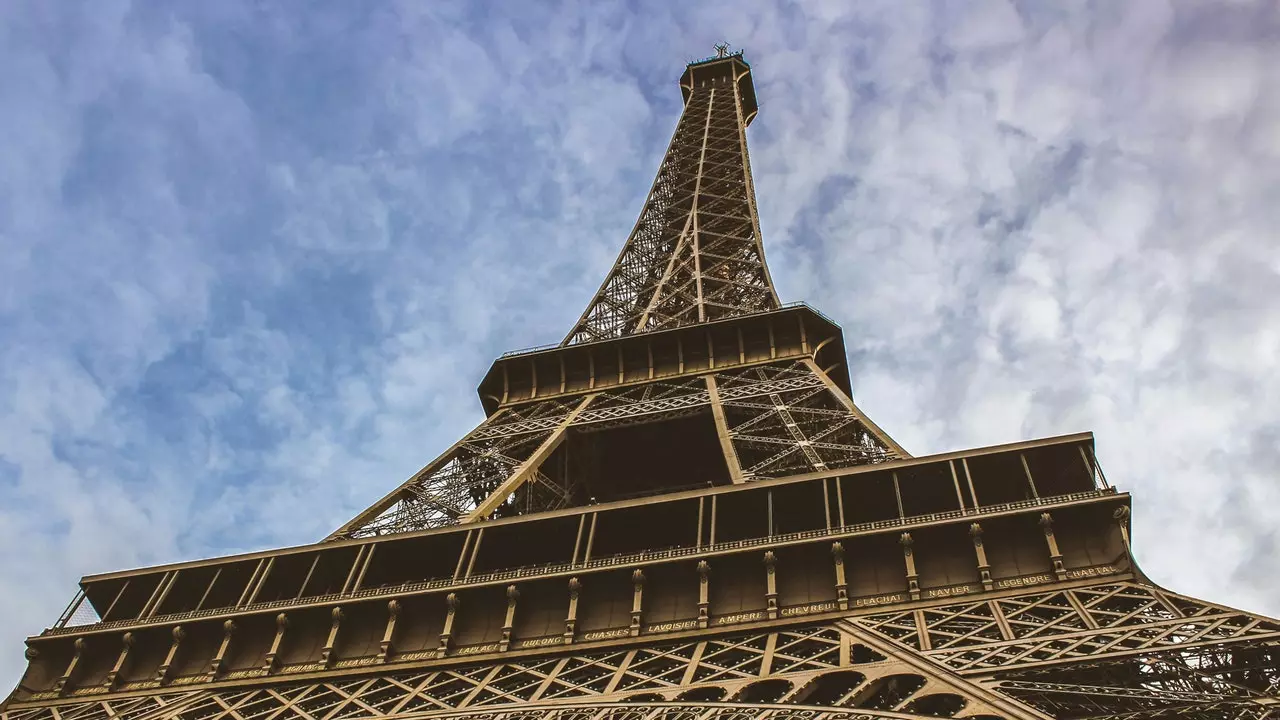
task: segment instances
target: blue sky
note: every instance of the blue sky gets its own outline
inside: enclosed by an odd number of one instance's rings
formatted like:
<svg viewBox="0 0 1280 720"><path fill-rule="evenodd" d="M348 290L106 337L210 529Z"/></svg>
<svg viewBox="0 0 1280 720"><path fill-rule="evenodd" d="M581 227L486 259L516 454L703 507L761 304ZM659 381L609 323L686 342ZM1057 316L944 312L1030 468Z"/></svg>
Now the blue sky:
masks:
<svg viewBox="0 0 1280 720"><path fill-rule="evenodd" d="M762 108L749 133L766 250L781 296L813 302L844 325L858 403L916 455L1093 429L1108 478L1136 495L1134 529L1141 566L1164 586L1250 609L1280 615L1280 483L1280 242L1280 7L1271 1L1090 3L985 1L816 3L471 3L33 2L0 3L0 461L0 680L15 681L23 665L20 639L53 621L83 574L317 540L416 470L482 418L473 386L501 351L559 340L581 312L630 229L679 113L678 73L724 38L747 50Z"/></svg>

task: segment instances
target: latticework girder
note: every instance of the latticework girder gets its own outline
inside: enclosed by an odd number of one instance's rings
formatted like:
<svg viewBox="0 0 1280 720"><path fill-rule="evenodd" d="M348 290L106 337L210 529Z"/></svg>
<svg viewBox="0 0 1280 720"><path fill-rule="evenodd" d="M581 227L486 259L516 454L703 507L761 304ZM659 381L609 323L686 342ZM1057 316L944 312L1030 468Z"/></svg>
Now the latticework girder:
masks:
<svg viewBox="0 0 1280 720"><path fill-rule="evenodd" d="M390 495L334 533L334 537L364 537L425 529L488 516L497 510L510 514L526 514L563 508L582 501L570 476L543 471L541 463L569 430L596 430L667 421L693 414L721 411L724 423L726 463L739 469L737 482L882 462L904 456L900 448L862 415L853 404L813 362L792 360L703 374L660 378L646 383L563 398L519 404L500 410ZM709 382L718 389L713 398Z"/></svg>
<svg viewBox="0 0 1280 720"><path fill-rule="evenodd" d="M724 73L694 82L674 134L637 223L604 283L564 342L568 345L772 310L779 305L765 262L748 159L740 78L747 68L739 61L725 61Z"/></svg>
<svg viewBox="0 0 1280 720"><path fill-rule="evenodd" d="M753 717L770 708L780 717L795 717L788 712L804 707L810 720L825 712L859 711L855 717L898 718L991 715L1026 718L1040 717L1033 712L1008 713L1020 705L940 669L921 668L866 644L868 639L827 624L768 632L751 632L584 653L527 658L461 667L392 672L314 682L282 682L270 686L166 693L143 698L91 700L48 708L9 711L1 720L86 720L176 718L195 720L265 720L269 718L304 718L324 720L506 712L518 705L528 720L596 713L603 707L642 711L639 719L655 717L726 718ZM698 710L692 717L680 713Z"/></svg>
<svg viewBox="0 0 1280 720"><path fill-rule="evenodd" d="M1030 705L1053 717L1087 719L1188 717L1201 718L1265 717L1280 705L1280 622L1171 593L1135 581L1075 588L1043 590L1014 596L982 599L915 610L870 614L856 621L935 661Z"/></svg>

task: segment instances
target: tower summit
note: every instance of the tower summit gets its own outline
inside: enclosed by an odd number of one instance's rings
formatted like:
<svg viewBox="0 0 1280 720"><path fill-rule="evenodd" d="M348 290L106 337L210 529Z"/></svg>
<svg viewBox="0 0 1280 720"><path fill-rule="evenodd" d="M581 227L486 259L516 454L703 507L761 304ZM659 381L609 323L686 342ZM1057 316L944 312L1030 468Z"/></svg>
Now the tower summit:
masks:
<svg viewBox="0 0 1280 720"><path fill-rule="evenodd" d="M775 310L780 305L765 262L747 149L746 128L758 111L750 70L739 54L721 56L689 64L679 82L686 105L637 223L603 284L565 340L567 345Z"/></svg>
<svg viewBox="0 0 1280 720"><path fill-rule="evenodd" d="M84 577L70 605L51 627L27 639L28 670L0 710L0 720L471 718L495 720L856 720L880 718L1275 718L1280 711L1280 622L1163 590L1132 562L1128 496L1106 483L1088 433L919 457L911 456L853 404L841 329L806 304L780 304L765 262L745 136L758 107L748 63L719 45L716 56L687 65L679 81L685 105L639 218L600 289L561 344L498 357L478 387L486 419L424 468L322 541L312 545Z"/></svg>

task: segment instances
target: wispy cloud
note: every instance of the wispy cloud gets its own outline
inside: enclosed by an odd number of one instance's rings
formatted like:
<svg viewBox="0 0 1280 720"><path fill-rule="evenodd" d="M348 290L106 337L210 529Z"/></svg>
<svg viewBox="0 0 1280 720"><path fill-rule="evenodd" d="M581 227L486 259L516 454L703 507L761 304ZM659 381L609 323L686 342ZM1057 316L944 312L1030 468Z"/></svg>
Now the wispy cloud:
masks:
<svg viewBox="0 0 1280 720"><path fill-rule="evenodd" d="M302 14L225 1L175 8L102 1L76 9L28 2L0 9L0 339L0 580L15 591L0 592L0 677L18 677L22 638L51 622L82 573L315 540L399 482L481 418L472 387L495 354L560 338L585 304L631 226L681 106L675 82L682 65L724 37L747 47L763 109L750 134L768 254L784 297L814 301L845 325L858 402L917 454L1092 428L1111 480L1136 493L1135 530L1141 564L1160 583L1277 615L1279 490L1274 478L1280 434L1280 248L1274 240L1280 179L1280 13L1273 3L1128 2L1075 8L998 0L957 4L705 5L666 9L554 5L495 14L468 4L322 5Z"/></svg>

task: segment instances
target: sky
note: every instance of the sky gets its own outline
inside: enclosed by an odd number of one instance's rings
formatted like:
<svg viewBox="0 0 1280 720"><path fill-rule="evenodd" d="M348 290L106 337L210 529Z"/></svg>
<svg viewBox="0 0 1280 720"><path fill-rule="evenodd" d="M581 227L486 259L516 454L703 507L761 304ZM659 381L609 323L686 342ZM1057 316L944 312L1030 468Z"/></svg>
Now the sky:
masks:
<svg viewBox="0 0 1280 720"><path fill-rule="evenodd" d="M807 300L844 325L856 402L916 456L1092 429L1107 478L1134 496L1133 533L1140 567L1165 588L1280 616L1280 241L1280 5L1271 0L1036 2L1018 0L638 3L552 2L41 2L0 2L0 487L0 685L13 685L24 667L21 639L53 623L84 574L317 541L409 476L483 418L473 387L500 352L560 340L593 295L635 220L681 109L677 79L685 64L727 40L751 62L761 111L748 133L767 257L783 301Z"/></svg>

